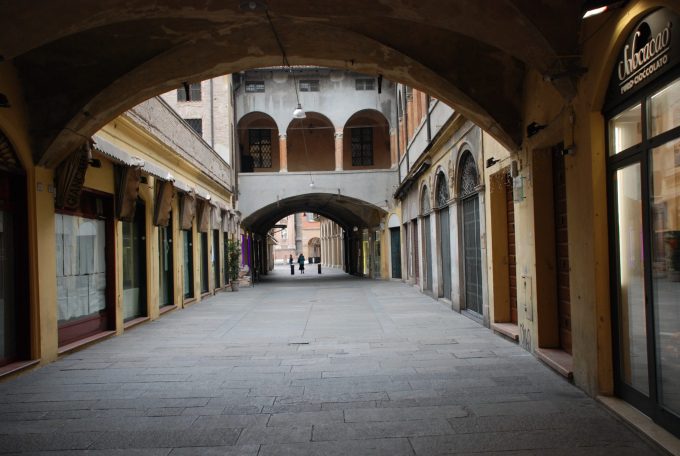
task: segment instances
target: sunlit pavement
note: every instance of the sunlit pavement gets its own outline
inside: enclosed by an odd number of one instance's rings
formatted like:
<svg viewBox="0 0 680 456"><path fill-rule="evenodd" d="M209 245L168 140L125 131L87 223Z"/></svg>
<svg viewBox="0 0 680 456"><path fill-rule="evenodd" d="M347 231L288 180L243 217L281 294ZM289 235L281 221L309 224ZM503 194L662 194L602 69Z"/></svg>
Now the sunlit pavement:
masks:
<svg viewBox="0 0 680 456"><path fill-rule="evenodd" d="M181 311L176 311L11 381L0 384L0 453L119 455L425 455L435 454L570 455L641 455L658 453L593 400L558 376L524 350L403 283L354 278L339 271L308 265L304 275L291 275L288 265L281 266L253 287L243 287L238 293L224 292Z"/></svg>

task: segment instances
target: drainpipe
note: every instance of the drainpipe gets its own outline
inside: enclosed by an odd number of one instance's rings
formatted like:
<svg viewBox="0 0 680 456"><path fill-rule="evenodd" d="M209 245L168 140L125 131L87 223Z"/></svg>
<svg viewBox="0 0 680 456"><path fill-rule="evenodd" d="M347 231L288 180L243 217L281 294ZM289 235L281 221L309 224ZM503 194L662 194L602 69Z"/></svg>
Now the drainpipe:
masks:
<svg viewBox="0 0 680 456"><path fill-rule="evenodd" d="M210 85L210 109L211 131L211 146L214 150L215 145L214 120L214 89L213 78L211 78L209 83Z"/></svg>
<svg viewBox="0 0 680 456"><path fill-rule="evenodd" d="M395 114L396 122L395 121L396 129L396 144L398 160L397 159L398 177L398 181L400 184L402 179L401 172L401 153L400 136L399 117L398 113L399 109L398 105L395 110ZM397 103L399 102L398 91L398 84L395 84L395 99Z"/></svg>
<svg viewBox="0 0 680 456"><path fill-rule="evenodd" d="M431 126L430 105L430 103L431 99L429 95L430 94L426 95L426 121L427 131L426 129L427 137L427 142L430 143L432 138Z"/></svg>
<svg viewBox="0 0 680 456"><path fill-rule="evenodd" d="M408 111L406 107L407 101L407 94L405 89L404 91L403 101L404 107L404 111L403 113L404 121L405 139L406 137L405 145L405 149L407 168L407 173L410 169L409 150L408 145L409 141L408 132Z"/></svg>

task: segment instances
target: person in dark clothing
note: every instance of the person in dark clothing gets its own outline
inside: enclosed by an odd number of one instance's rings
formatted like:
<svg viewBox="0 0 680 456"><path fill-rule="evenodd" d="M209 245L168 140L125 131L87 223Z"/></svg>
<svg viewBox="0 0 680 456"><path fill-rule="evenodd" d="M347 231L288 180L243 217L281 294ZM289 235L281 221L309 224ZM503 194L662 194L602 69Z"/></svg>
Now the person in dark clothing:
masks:
<svg viewBox="0 0 680 456"><path fill-rule="evenodd" d="M304 270L305 258L303 254L301 252L297 260L297 261L299 265L299 270L301 274L304 274Z"/></svg>
<svg viewBox="0 0 680 456"><path fill-rule="evenodd" d="M291 264L292 266L293 262L293 258L292 254L290 254L289 259L289 264Z"/></svg>

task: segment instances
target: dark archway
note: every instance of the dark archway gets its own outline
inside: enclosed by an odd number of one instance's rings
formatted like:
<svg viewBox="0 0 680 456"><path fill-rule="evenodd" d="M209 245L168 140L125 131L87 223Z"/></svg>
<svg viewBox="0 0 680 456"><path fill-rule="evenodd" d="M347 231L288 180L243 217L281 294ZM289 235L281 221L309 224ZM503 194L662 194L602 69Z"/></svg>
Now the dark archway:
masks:
<svg viewBox="0 0 680 456"><path fill-rule="evenodd" d="M387 169L392 165L391 158L391 146L390 129L388 121L382 113L376 110L362 110L352 115L345 124L343 132L343 169L347 170L364 169Z"/></svg>
<svg viewBox="0 0 680 456"><path fill-rule="evenodd" d="M279 131L273 118L267 114L262 112L252 112L242 117L239 121L237 127L237 135L239 148L240 172L275 171L279 171L280 167L279 140Z"/></svg>
<svg viewBox="0 0 680 456"><path fill-rule="evenodd" d="M582 2L530 2L514 0L495 1L494 8L475 0L371 3L355 0L340 3L285 0L256 1L251 11L247 2L223 2L159 0L151 4L144 0L104 0L71 8L52 0L37 0L30 2L2 2L0 50L8 72L19 81L25 102L15 96L11 105L29 112L36 162L53 167L91 135L122 112L155 95L180 87L183 81L196 81L245 69L281 64L281 53L265 11L270 18L293 66L314 64L374 74L424 90L447 103L496 137L504 145L513 149L521 142L523 85L529 69L545 75L568 66L577 54ZM554 80L553 84L566 97L573 95L574 86L570 78ZM239 37L249 36L248 47ZM59 81L59 90L54 90L54 81ZM444 48L431 43L448 43Z"/></svg>

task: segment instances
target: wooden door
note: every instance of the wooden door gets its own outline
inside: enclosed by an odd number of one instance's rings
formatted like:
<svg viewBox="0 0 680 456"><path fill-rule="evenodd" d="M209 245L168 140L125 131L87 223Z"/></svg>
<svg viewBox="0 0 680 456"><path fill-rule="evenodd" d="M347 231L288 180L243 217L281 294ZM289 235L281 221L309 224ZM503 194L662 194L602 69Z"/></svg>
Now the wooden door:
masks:
<svg viewBox="0 0 680 456"><path fill-rule="evenodd" d="M560 348L569 353L572 351L571 316L569 277L568 234L567 217L567 199L564 158L557 150L553 155L553 190L555 221L556 267L556 274L558 313L558 321Z"/></svg>
<svg viewBox="0 0 680 456"><path fill-rule="evenodd" d="M509 297L510 319L511 323L517 324L517 281L516 258L515 235L514 204L512 178L509 175L506 180L506 191L507 231L508 263L509 287Z"/></svg>

